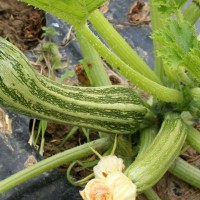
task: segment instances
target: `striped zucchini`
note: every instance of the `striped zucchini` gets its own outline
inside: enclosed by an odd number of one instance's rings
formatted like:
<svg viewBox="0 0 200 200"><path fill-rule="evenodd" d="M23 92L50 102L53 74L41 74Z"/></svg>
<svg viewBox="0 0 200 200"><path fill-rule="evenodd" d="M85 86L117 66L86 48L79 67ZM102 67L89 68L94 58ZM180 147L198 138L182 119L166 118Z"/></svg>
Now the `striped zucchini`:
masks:
<svg viewBox="0 0 200 200"><path fill-rule="evenodd" d="M144 155L142 155L131 164L127 169L125 173L132 181L136 184L138 192L142 192L147 189L154 185L164 174L180 153L182 147L185 141L187 134L187 127L184 123L182 119L176 114L169 114L165 119L157 135L145 152Z"/></svg>
<svg viewBox="0 0 200 200"><path fill-rule="evenodd" d="M51 120L59 123L68 124L95 129L110 133L123 133L125 134L133 132L139 129L139 124L143 122L145 115L150 112L141 99L136 94L133 90L127 87L121 86L91 87L79 87L63 85L52 81L34 72L31 65L24 55L13 45L4 39L0 37L0 104L7 109L29 116L33 118Z"/></svg>

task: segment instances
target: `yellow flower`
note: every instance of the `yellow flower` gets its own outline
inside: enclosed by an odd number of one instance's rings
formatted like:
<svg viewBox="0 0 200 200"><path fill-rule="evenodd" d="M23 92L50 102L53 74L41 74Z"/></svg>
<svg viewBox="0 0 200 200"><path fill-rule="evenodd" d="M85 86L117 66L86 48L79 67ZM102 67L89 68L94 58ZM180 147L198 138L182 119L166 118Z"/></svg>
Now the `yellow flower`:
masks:
<svg viewBox="0 0 200 200"><path fill-rule="evenodd" d="M109 187L105 185L103 180L99 179L91 179L87 184L84 190L80 192L81 197L82 195L83 200L112 200L112 193Z"/></svg>
<svg viewBox="0 0 200 200"><path fill-rule="evenodd" d="M81 195L84 200L135 200L136 196L136 188L135 184L133 184L131 180L121 172L117 171L110 173L106 178L102 179L93 179L88 182L84 190L80 192Z"/></svg>
<svg viewBox="0 0 200 200"><path fill-rule="evenodd" d="M102 179L106 178L110 173L117 171L122 172L125 166L124 167L123 161L122 159L117 157L113 155L111 155L103 157L93 169L95 177L95 178Z"/></svg>
<svg viewBox="0 0 200 200"><path fill-rule="evenodd" d="M106 179L105 180L105 185L107 185L112 191L113 195L112 200L135 200L136 198L136 185L125 175L121 172L117 172L117 171L108 175Z"/></svg>

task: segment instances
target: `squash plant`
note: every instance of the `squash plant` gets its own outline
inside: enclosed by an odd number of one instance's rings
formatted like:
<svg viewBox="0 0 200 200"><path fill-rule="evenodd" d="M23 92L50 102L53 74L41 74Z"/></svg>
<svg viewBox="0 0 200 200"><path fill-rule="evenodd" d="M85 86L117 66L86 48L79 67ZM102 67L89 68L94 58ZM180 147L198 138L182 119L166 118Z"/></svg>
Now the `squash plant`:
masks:
<svg viewBox="0 0 200 200"><path fill-rule="evenodd" d="M164 174L168 170L173 174L195 187L200 188L200 170L179 157L181 151L186 143L192 146L196 151L200 153L200 133L192 127L194 120L200 117L199 107L200 93L199 83L200 79L200 43L196 34L195 23L200 16L200 0L195 0L182 12L182 7L188 2L184 0L150 0L152 28L152 37L154 46L155 64L153 71L120 35L100 12L98 8L106 0L69 0L63 1L47 0L22 0L25 2L50 13L73 25L83 57L82 62L92 87L73 87L54 82L34 72L29 62L19 50L4 39L0 39L0 104L5 107L16 112L40 119L52 120L59 123L68 124L99 130L99 139L55 155L15 174L0 182L0 194L46 171L59 166L67 162L71 162L91 155L96 150L108 151L114 139L114 135L118 134L117 154L124 159L128 158L125 163L125 170L122 166L120 170L110 169L104 164L101 173L104 179L93 179L91 185L81 192L83 199L90 199L96 189L100 185L105 190L105 194L95 193L94 199L98 199L100 194L102 199L135 199L136 193L144 193L148 199L160 199L151 188ZM123 76L135 85L135 89L122 86L112 86L103 66L101 57ZM139 150L137 155L122 155L122 150L130 146L133 138L130 134L139 135ZM87 24L88 20L106 42L109 48L91 31ZM143 91L149 94L149 100L142 99ZM123 194L125 184L131 190ZM117 165L122 162L117 161ZM93 183L98 185L93 187Z"/></svg>

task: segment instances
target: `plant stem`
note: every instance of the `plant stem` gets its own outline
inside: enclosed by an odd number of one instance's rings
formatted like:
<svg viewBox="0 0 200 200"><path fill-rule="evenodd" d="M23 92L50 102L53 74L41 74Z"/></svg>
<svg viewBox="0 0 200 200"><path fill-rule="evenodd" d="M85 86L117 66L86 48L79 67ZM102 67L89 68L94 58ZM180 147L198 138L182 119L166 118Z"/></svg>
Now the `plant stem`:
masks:
<svg viewBox="0 0 200 200"><path fill-rule="evenodd" d="M124 39L108 21L104 16L99 10L95 10L95 11L91 13L89 19L92 24L94 27L107 43L112 49L119 57L120 59L126 63L132 68L136 71L142 74L149 79L153 81L161 84L161 82L155 74L151 69L137 53L137 52L133 50L130 46Z"/></svg>
<svg viewBox="0 0 200 200"><path fill-rule="evenodd" d="M89 129L83 128L82 129L84 135L85 135L87 142L90 142L90 134Z"/></svg>
<svg viewBox="0 0 200 200"><path fill-rule="evenodd" d="M146 196L148 200L162 200L160 198L155 191L151 188L149 189L148 189L143 192L145 196Z"/></svg>
<svg viewBox="0 0 200 200"><path fill-rule="evenodd" d="M78 30L80 29L76 29L76 37L77 39L84 58L83 65L88 77L89 77L91 85L94 86L102 86L111 85L111 83L103 65L103 63L101 59L96 51L93 47L81 33L82 32Z"/></svg>
<svg viewBox="0 0 200 200"><path fill-rule="evenodd" d="M200 188L200 171L197 167L193 166L187 162L180 158L177 158L174 163L170 166L169 171L171 173L177 177L181 179L186 182L195 187Z"/></svg>
<svg viewBox="0 0 200 200"><path fill-rule="evenodd" d="M36 119L33 119L33 123L31 129L31 135L28 142L31 146L33 145L36 149L37 144L35 142L35 136L34 131L35 127Z"/></svg>
<svg viewBox="0 0 200 200"><path fill-rule="evenodd" d="M137 87L139 87L150 94L162 101L168 102L172 102L181 103L183 99L182 93L180 91L166 87L163 86L147 78L136 71L134 70L126 64L119 58L106 47L91 31L86 25L81 31L81 32L93 46L99 54L101 56L116 70L120 72L120 74L127 78L130 82L134 83Z"/></svg>
<svg viewBox="0 0 200 200"><path fill-rule="evenodd" d="M151 21L152 33L153 33L158 30L163 28L164 24L164 20L166 19L166 16L158 11L157 7L154 5L153 0L150 0L150 9ZM165 74L163 66L162 58L156 55L158 50L160 49L162 45L158 42L154 40L153 41L154 56L154 60L155 72L156 74L164 84L165 82Z"/></svg>
<svg viewBox="0 0 200 200"><path fill-rule="evenodd" d="M73 136L71 135L74 135L79 128L78 126L74 126L64 139L60 144L60 146L64 145L67 141L69 139Z"/></svg>
<svg viewBox="0 0 200 200"><path fill-rule="evenodd" d="M200 2L198 1L193 1L186 9L183 13L184 19L192 24L195 24L199 18L200 16Z"/></svg>
<svg viewBox="0 0 200 200"><path fill-rule="evenodd" d="M80 159L90 155L94 153L93 152L90 147L91 147L98 150L106 150L111 144L109 138L102 138L82 145L65 151L57 154L39 162L32 166L22 170L19 172L5 179L0 182L0 193L2 193L26 181L42 173L62 165L72 161Z"/></svg>
<svg viewBox="0 0 200 200"><path fill-rule="evenodd" d="M200 132L196 129L191 126L188 126L188 131L187 140L188 144L192 147L199 153L200 153Z"/></svg>

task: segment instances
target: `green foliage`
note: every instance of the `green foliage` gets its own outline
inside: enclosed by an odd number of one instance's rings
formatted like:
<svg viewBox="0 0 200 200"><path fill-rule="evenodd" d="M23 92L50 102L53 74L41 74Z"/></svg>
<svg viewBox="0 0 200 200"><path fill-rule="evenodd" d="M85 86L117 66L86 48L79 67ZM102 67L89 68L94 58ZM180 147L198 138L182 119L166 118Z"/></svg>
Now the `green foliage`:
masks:
<svg viewBox="0 0 200 200"><path fill-rule="evenodd" d="M60 34L52 27L42 27L42 29L44 32L42 35L42 37L48 37L59 36Z"/></svg>
<svg viewBox="0 0 200 200"><path fill-rule="evenodd" d="M195 77L198 82L200 82L200 66L199 68L200 64L200 49L198 48L193 48L184 58L182 63L187 70Z"/></svg>
<svg viewBox="0 0 200 200"><path fill-rule="evenodd" d="M153 0L153 4L158 7L158 10L163 13L165 13L169 15L177 12L177 9L178 11L180 7L184 5L184 3L188 0Z"/></svg>
<svg viewBox="0 0 200 200"><path fill-rule="evenodd" d="M167 21L166 26L165 28L156 32L152 35L152 38L157 41L161 43L161 47L157 53L162 59L164 63L165 71L169 78L175 83L179 85L180 81L186 82L183 79L181 66L179 66L183 64L183 60L187 55L187 60L189 59L188 57L191 53L190 52L193 48L197 48L198 46L198 41L196 35L194 26L185 21L179 21L172 19L171 19Z"/></svg>
<svg viewBox="0 0 200 200"><path fill-rule="evenodd" d="M192 1L200 6L200 0L194 0Z"/></svg>
<svg viewBox="0 0 200 200"><path fill-rule="evenodd" d="M50 73L50 78L54 80L55 79L54 72L55 69L63 68L63 64L61 60L61 56L59 51L59 47L57 43L51 42L51 37L56 36L60 35L59 34L54 28L50 27L43 27L44 34L43 32L42 37L46 37L44 38L48 40L43 43L42 44L42 53L39 57L40 62L41 61L45 61L47 66L48 66ZM69 63L67 63L65 72L62 74L58 81L60 82L64 82L67 79L75 76L75 72L69 69Z"/></svg>
<svg viewBox="0 0 200 200"><path fill-rule="evenodd" d="M152 38L162 44L162 48L158 51L159 56L161 56L166 64L173 65L177 65L182 59L190 50L192 48L196 46L197 46L197 40L195 32L195 28L187 22L183 21L184 22L179 22L173 19L168 21L166 27L162 30L157 31L155 34L153 34Z"/></svg>

